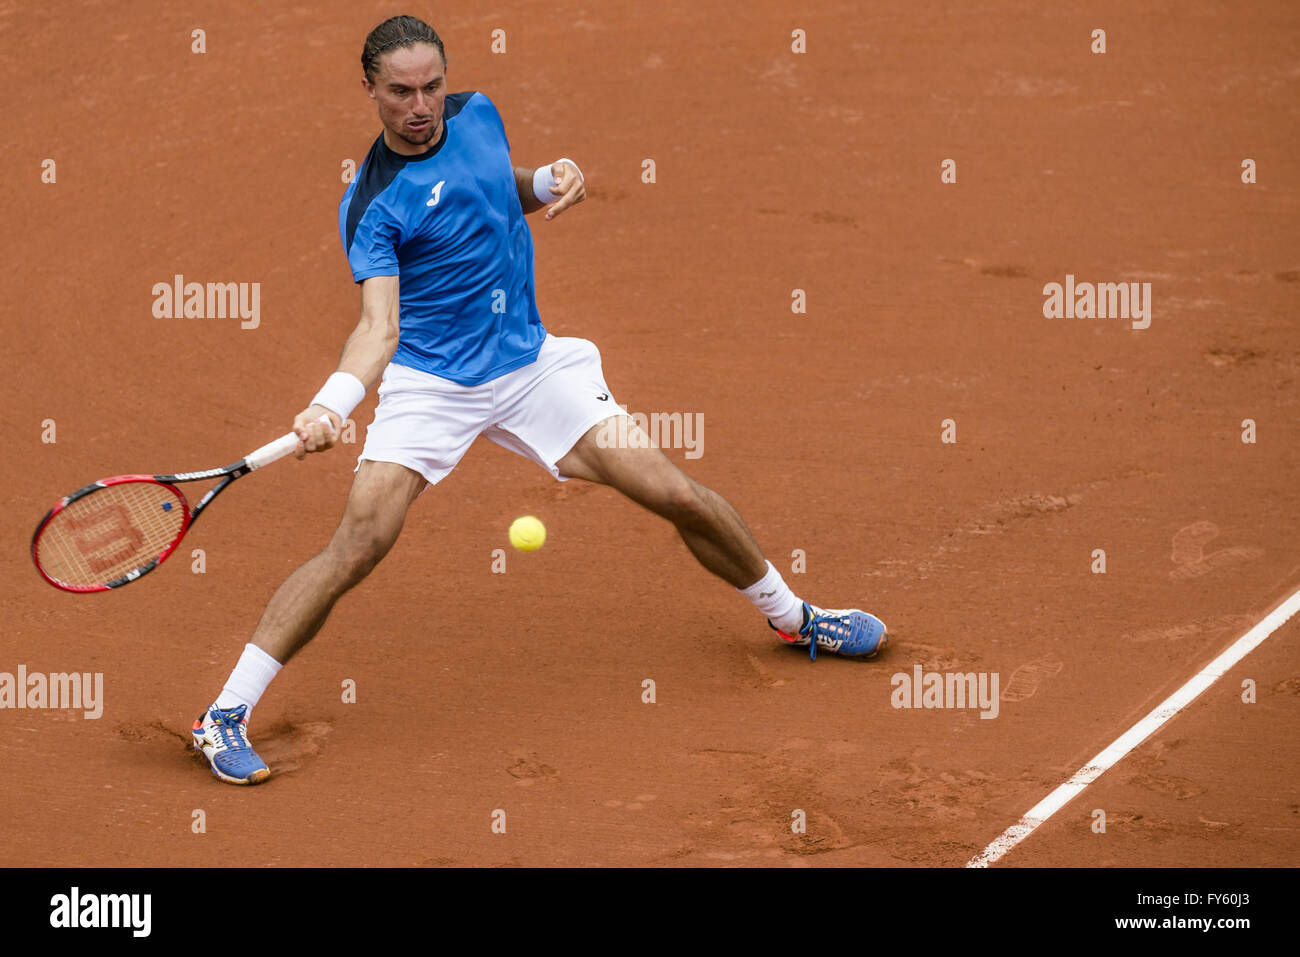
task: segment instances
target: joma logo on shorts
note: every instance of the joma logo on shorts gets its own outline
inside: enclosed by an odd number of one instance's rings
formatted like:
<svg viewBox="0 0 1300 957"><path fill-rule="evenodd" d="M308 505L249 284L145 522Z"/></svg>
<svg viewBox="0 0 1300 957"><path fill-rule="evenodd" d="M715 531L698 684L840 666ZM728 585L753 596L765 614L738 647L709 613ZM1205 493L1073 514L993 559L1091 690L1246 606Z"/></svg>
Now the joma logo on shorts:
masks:
<svg viewBox="0 0 1300 957"><path fill-rule="evenodd" d="M156 318L239 318L241 329L255 329L260 323L260 282L212 282L206 283L184 282L182 275L176 274L171 282L156 282L151 289L154 297L152 312Z"/></svg>

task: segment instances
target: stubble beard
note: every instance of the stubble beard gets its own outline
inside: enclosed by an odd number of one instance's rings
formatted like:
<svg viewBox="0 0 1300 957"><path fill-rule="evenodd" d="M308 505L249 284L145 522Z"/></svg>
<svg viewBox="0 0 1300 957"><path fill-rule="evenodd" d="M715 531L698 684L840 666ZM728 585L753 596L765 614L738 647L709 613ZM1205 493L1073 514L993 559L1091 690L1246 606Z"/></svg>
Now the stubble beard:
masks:
<svg viewBox="0 0 1300 957"><path fill-rule="evenodd" d="M436 136L441 132L441 123L430 123L429 127L420 134L411 134L404 129L396 134L406 142L414 146L425 146L431 143Z"/></svg>

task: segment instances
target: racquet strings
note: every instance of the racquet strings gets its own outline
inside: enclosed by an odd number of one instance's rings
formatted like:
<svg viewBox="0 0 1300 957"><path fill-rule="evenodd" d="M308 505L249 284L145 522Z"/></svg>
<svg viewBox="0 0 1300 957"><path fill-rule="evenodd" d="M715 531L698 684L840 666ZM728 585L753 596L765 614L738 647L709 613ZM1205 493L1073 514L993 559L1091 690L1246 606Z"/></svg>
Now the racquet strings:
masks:
<svg viewBox="0 0 1300 957"><path fill-rule="evenodd" d="M133 481L103 487L71 503L49 521L37 544L37 562L51 578L72 586L102 585L115 580L155 559L177 539L186 522L186 505L177 490L154 482Z"/></svg>

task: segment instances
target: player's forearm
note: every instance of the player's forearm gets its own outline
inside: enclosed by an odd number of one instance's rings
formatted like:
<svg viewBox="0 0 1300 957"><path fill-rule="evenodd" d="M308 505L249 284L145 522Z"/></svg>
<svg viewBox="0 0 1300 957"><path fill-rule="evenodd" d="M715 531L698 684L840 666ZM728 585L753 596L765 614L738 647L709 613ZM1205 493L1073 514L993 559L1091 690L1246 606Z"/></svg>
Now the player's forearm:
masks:
<svg viewBox="0 0 1300 957"><path fill-rule="evenodd" d="M336 372L328 378L309 406L295 418L294 429L300 440L296 454L300 459L308 452L324 451L334 445L348 417L379 378L398 345L399 331L396 277L392 277L392 289L373 287L369 293L363 287L361 319L345 343ZM329 424L316 420L321 409L328 413Z"/></svg>
<svg viewBox="0 0 1300 957"><path fill-rule="evenodd" d="M351 374L361 381L368 392L378 382L385 367L392 357L398 344L398 330L395 323L391 323L384 319L378 321L363 314L362 318L344 345L337 371Z"/></svg>
<svg viewBox="0 0 1300 957"><path fill-rule="evenodd" d="M397 348L400 330L400 282L398 276L375 276L361 282L360 320L344 345L337 372L349 374L359 380L367 391L374 386Z"/></svg>
<svg viewBox="0 0 1300 957"><path fill-rule="evenodd" d="M514 167L514 175L521 206L525 215L535 212L543 208L546 204L542 203L535 195L533 186L535 169L520 167Z"/></svg>

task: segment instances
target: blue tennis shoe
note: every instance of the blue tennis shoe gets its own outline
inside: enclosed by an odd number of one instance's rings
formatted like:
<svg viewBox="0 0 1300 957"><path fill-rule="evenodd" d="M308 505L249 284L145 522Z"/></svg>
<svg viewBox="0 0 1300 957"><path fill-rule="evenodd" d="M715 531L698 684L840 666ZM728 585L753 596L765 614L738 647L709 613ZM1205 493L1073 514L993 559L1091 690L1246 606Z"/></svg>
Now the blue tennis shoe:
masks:
<svg viewBox="0 0 1300 957"><path fill-rule="evenodd" d="M194 722L192 731L195 748L203 753L210 763L213 774L221 780L232 784L255 785L270 777L270 769L253 749L248 737L247 706L242 704L230 709L220 709L214 704Z"/></svg>
<svg viewBox="0 0 1300 957"><path fill-rule="evenodd" d="M845 657L865 659L873 658L886 646L888 639L885 624L875 616L857 609L835 610L822 609L803 602L803 623L797 635L787 635L769 621L769 625L786 641L795 646L810 648L810 660L815 660L819 648Z"/></svg>

